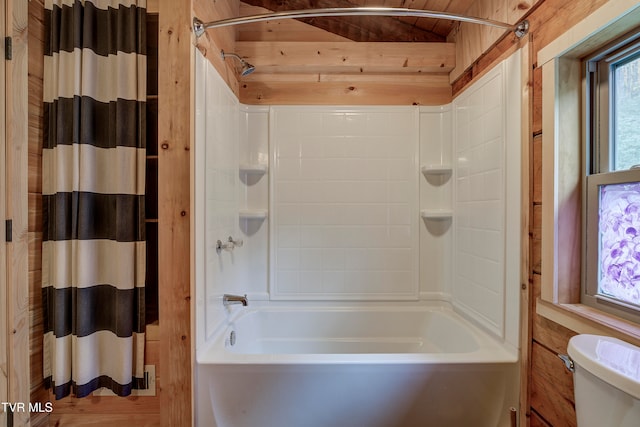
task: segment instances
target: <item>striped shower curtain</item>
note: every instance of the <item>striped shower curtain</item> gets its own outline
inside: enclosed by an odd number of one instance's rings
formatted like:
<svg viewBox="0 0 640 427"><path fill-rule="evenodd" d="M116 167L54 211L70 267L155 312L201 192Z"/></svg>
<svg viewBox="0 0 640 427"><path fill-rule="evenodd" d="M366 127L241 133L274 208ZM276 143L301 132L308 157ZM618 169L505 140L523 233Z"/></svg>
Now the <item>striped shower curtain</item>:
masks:
<svg viewBox="0 0 640 427"><path fill-rule="evenodd" d="M121 396L130 395L132 388L144 388L144 353L145 215L144 211L146 124L146 0L45 0L45 6L44 143L42 163L43 173L43 216L42 285L44 320L44 379L59 400L71 393L81 398L104 386Z"/></svg>

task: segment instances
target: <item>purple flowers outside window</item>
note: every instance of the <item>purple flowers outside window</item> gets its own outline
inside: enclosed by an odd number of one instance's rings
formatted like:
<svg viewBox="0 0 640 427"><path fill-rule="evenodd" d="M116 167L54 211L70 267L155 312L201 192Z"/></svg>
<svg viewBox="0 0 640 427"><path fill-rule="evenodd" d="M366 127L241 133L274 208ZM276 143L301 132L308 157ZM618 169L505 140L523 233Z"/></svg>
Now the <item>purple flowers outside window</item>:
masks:
<svg viewBox="0 0 640 427"><path fill-rule="evenodd" d="M598 290L600 294L612 297L624 302L640 305L640 183L624 183L618 184L604 185L600 187L599 229L600 233L600 277Z"/></svg>

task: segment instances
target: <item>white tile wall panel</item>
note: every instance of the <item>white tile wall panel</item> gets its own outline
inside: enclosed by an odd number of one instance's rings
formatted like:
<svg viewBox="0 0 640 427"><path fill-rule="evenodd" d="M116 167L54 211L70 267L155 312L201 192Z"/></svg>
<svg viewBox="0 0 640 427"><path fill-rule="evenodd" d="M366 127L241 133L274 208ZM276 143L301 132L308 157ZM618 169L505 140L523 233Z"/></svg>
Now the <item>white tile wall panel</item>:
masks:
<svg viewBox="0 0 640 427"><path fill-rule="evenodd" d="M519 151L512 146L519 144L519 109L508 102L518 102L517 60L507 60L458 97L452 105L440 107L263 107L241 106L209 64L196 53L196 226L196 230L197 344L203 341L203 325L216 325L224 315L219 297L225 292L267 295L274 299L397 300L421 298L451 300L455 307L497 335L517 346L517 306L519 287L517 281L518 245L513 236L519 232L519 221L508 213L519 207ZM213 249L216 239L237 234L239 226L246 247L220 257ZM261 225L237 219L238 208L269 208L269 219ZM268 176L250 180L238 176L238 164L269 164ZM455 216L450 220L420 220L418 213L421 209L451 209ZM419 173L419 164L454 165L453 174L424 176Z"/></svg>
<svg viewBox="0 0 640 427"><path fill-rule="evenodd" d="M238 149L237 145L239 125L238 118L238 101L211 65L200 53L196 51L196 134L195 138L196 200L195 226L197 230L196 249L196 311L197 333L196 344L201 345L214 331L224 318L225 314L221 302L221 293L237 291L243 272L238 268L234 268L227 255L223 253L226 263L221 263L221 257L215 251L216 240L238 235L237 217L238 207Z"/></svg>
<svg viewBox="0 0 640 427"><path fill-rule="evenodd" d="M453 104L454 121L455 211L452 294L453 302L456 307L499 337L517 348L517 331L508 324L518 324L518 293L519 239L508 235L508 229L517 229L519 222L520 201L519 197L520 167L520 139L520 92L512 89L519 87L519 53L496 67L457 97Z"/></svg>
<svg viewBox="0 0 640 427"><path fill-rule="evenodd" d="M418 117L416 108L359 107L355 108L311 107L271 107L272 182L271 187L271 297L275 299L416 299L418 295L418 181L417 166L418 144ZM295 287L291 282L296 276L300 281Z"/></svg>
<svg viewBox="0 0 640 427"><path fill-rule="evenodd" d="M268 299L268 271L269 267L268 246L269 229L267 221L263 219L248 219L240 218L238 222L240 227L239 236L244 242L243 247L234 252L237 260L236 268L242 271L242 279L238 293L247 294L250 300ZM240 164L267 166L269 170L269 108L264 106L252 106L240 105L238 114L240 119L240 128L238 144ZM240 209L268 211L269 195L268 175L250 174L240 173L240 181L238 189L239 197Z"/></svg>
<svg viewBox="0 0 640 427"><path fill-rule="evenodd" d="M505 190L504 175L505 111L502 67L497 67L455 100L453 105L455 129L455 156L457 169L455 210L457 214L455 226L456 242L453 258L454 265L453 294L454 301L498 335L503 336L504 320L504 231ZM491 244L487 245L486 237L491 238Z"/></svg>
<svg viewBox="0 0 640 427"><path fill-rule="evenodd" d="M450 300L452 263L451 263L453 240L452 219L439 220L421 219L420 234L420 287L421 297L425 299L439 299ZM439 107L420 107L420 165L429 166L451 166L453 150L451 113L450 105ZM420 209L441 210L452 210L453 194L452 174L438 175L422 175L418 172L420 176Z"/></svg>

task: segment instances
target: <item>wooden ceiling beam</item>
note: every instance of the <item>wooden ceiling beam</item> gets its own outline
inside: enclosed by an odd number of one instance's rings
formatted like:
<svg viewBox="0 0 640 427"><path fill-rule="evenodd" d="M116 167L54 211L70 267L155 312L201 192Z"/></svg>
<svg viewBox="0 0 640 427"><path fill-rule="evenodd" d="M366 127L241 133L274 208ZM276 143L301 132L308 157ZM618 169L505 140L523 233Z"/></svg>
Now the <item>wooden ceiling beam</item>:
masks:
<svg viewBox="0 0 640 427"><path fill-rule="evenodd" d="M255 72L264 73L388 73L447 73L455 67L455 45L451 43L378 43L328 42L244 42L238 41L236 45L236 53L257 67Z"/></svg>
<svg viewBox="0 0 640 427"><path fill-rule="evenodd" d="M444 42L446 38L431 31L424 30L401 20L392 17L376 16L357 16L353 17L322 17L299 19L303 22L357 42ZM242 0L247 4L262 7L277 12L291 10L297 10L323 8L334 8L339 7L350 8L359 6L347 0Z"/></svg>

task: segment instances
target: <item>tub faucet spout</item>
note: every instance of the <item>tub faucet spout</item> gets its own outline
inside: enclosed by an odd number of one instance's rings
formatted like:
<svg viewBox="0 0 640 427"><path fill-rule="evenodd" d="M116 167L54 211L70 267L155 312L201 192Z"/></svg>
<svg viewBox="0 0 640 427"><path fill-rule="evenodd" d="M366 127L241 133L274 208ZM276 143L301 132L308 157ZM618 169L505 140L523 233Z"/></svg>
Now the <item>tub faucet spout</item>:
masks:
<svg viewBox="0 0 640 427"><path fill-rule="evenodd" d="M226 306L234 304L242 304L243 306L247 306L248 304L248 300L246 294L243 296L227 294L223 294L223 305Z"/></svg>

